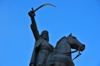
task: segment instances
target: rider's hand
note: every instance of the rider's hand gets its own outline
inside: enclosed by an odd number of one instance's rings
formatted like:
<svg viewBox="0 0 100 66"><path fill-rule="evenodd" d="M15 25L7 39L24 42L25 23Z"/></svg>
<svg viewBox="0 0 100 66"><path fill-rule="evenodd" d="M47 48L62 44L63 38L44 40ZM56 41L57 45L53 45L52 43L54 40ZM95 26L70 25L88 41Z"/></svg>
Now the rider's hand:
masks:
<svg viewBox="0 0 100 66"><path fill-rule="evenodd" d="M28 12L28 14L31 18L35 16L35 12L33 8L32 7L32 11Z"/></svg>

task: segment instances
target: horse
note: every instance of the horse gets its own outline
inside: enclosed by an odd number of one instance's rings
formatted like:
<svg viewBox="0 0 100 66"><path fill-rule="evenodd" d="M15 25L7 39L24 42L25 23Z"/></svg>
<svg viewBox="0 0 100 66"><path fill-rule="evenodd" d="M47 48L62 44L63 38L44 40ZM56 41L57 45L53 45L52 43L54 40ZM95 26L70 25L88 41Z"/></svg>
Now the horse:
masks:
<svg viewBox="0 0 100 66"><path fill-rule="evenodd" d="M85 49L85 45L78 41L76 37L72 36L72 32L68 37L65 36L63 37L58 41L54 50L48 57L46 64L46 66L75 66L72 59L71 54L71 48L74 49L82 51Z"/></svg>

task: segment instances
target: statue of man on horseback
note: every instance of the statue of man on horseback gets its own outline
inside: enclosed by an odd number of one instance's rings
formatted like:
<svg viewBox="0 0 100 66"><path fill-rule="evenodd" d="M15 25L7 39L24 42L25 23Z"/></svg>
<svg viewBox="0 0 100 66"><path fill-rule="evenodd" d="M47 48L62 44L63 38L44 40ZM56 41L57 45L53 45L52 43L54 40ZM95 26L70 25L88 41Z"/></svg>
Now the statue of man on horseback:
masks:
<svg viewBox="0 0 100 66"><path fill-rule="evenodd" d="M31 29L35 38L36 41L35 44L33 52L31 59L30 66L45 66L45 63L47 58L49 54L53 51L54 47L47 42L49 42L49 38L48 31L45 30L41 32L41 35L39 35L39 31L38 31L34 17L35 15L33 8L31 9L33 10L28 13L31 18L32 24L31 25Z"/></svg>
<svg viewBox="0 0 100 66"><path fill-rule="evenodd" d="M55 6L49 3L48 3L46 4L45 4L41 6L34 10L33 11L33 7L32 9L28 14L31 18L32 23L31 25L31 29L35 38L36 41L35 42L33 53L31 58L30 65L28 66L74 66L73 59L72 61L71 53L73 53L79 51L79 55L77 55L74 59L78 57L80 55L80 51L83 51L85 49L85 45L79 42L76 37L72 36L72 34L71 34L67 37L65 36L60 39L57 43L55 48L50 44L49 43L49 34L47 30L42 31L40 35L39 36L39 31L38 31L34 16L35 16L35 11L37 11L37 10L45 5L51 5L55 7ZM71 51L71 47L72 49L76 49L76 51Z"/></svg>

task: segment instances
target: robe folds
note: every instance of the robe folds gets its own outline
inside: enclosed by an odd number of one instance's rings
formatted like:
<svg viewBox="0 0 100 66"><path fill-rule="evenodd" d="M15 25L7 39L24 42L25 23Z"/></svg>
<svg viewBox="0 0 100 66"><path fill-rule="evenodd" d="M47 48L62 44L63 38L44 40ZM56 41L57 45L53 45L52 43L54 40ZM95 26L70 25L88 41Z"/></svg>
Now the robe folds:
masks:
<svg viewBox="0 0 100 66"><path fill-rule="evenodd" d="M53 53L54 47L51 45L45 40L41 38L35 42L35 44L33 52L30 63L30 65L31 66L31 64L34 64L34 66L39 66L40 64L44 66L45 66L46 61L48 56L52 51Z"/></svg>

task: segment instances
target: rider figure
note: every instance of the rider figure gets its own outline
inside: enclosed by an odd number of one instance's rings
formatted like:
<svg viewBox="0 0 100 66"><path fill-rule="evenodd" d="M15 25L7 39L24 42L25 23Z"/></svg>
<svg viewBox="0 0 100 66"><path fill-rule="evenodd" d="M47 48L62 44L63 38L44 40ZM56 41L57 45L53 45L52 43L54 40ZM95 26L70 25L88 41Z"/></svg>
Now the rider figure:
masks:
<svg viewBox="0 0 100 66"><path fill-rule="evenodd" d="M35 44L33 52L30 63L30 66L45 66L46 61L49 54L53 51L54 47L53 46L49 44L49 40L48 31L45 30L41 32L41 35L39 35L39 32L36 25L35 18L34 19L35 14L33 9L32 7L32 12L31 10L28 14L31 18L32 24L31 25L31 29L35 38L36 41Z"/></svg>

